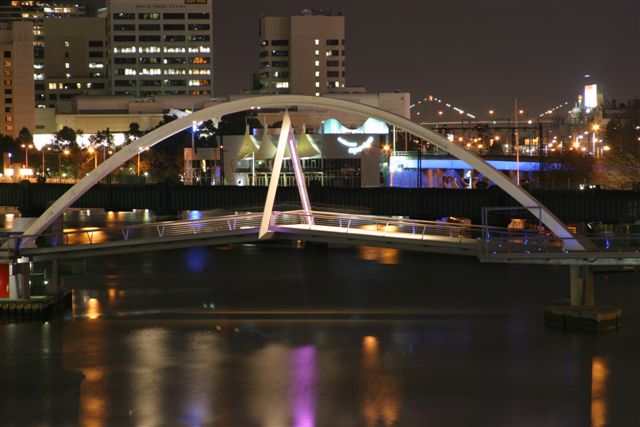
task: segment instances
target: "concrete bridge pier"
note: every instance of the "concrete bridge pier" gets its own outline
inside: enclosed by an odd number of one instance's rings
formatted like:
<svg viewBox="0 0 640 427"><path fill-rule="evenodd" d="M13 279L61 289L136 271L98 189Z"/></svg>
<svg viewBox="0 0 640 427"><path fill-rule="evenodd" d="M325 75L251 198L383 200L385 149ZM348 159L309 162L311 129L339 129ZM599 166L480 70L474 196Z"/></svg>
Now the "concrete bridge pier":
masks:
<svg viewBox="0 0 640 427"><path fill-rule="evenodd" d="M592 267L572 265L570 267L570 304L572 307L583 306L594 306L594 280Z"/></svg>
<svg viewBox="0 0 640 427"><path fill-rule="evenodd" d="M548 326L561 328L567 330L589 331L594 332L617 329L621 326L622 309L618 306L612 305L596 305L594 293L594 266L572 265L569 268L569 276L570 296L569 300L556 301L546 306L544 310L545 322Z"/></svg>
<svg viewBox="0 0 640 427"><path fill-rule="evenodd" d="M31 295L30 284L30 264L27 259L25 262L16 262L9 264L9 300L30 299Z"/></svg>

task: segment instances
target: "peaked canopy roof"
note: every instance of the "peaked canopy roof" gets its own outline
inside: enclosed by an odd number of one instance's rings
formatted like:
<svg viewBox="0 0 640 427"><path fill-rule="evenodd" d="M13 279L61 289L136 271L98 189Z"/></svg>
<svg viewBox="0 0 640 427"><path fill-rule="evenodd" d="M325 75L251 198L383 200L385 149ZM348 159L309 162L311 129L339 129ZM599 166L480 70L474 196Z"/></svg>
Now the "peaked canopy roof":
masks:
<svg viewBox="0 0 640 427"><path fill-rule="evenodd" d="M273 158L276 152L276 148L271 138L268 133L268 129L269 128L265 127L261 143L259 148L255 155L255 160L269 160Z"/></svg>
<svg viewBox="0 0 640 427"><path fill-rule="evenodd" d="M245 132L244 137L239 150L236 156L236 160L242 160L249 156L254 152L257 151L257 147L254 141L254 137L249 133L249 127L247 124Z"/></svg>

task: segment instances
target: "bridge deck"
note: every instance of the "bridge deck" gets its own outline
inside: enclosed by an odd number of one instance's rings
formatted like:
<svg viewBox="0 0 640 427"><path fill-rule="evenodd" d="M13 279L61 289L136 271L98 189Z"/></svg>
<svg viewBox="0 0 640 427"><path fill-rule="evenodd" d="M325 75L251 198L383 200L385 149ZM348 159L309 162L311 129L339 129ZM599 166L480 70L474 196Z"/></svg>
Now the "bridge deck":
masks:
<svg viewBox="0 0 640 427"><path fill-rule="evenodd" d="M596 251L567 251L561 239L532 232L445 222L421 221L411 219L323 212L286 211L273 213L269 227L272 237L294 240L316 241L329 243L379 246L448 254L477 256L484 262L539 263L595 265L640 265L640 235L617 238L610 236L591 236ZM262 213L252 213L193 220L183 220L134 225L118 228L102 228L90 227L69 231L56 235L27 236L13 234L5 235L0 252L3 262L9 262L19 256L26 256L35 261L93 256L188 247L251 242L257 241Z"/></svg>

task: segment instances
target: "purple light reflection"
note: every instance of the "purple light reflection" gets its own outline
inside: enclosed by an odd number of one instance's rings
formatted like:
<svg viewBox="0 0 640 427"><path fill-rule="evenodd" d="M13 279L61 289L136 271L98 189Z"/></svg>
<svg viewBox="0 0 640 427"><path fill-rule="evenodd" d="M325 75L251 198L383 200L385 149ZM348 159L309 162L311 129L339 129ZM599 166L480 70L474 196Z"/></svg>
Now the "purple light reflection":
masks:
<svg viewBox="0 0 640 427"><path fill-rule="evenodd" d="M293 383L291 400L293 409L293 427L315 427L315 392L317 371L316 358L316 350L315 346L306 346L296 349L293 353Z"/></svg>

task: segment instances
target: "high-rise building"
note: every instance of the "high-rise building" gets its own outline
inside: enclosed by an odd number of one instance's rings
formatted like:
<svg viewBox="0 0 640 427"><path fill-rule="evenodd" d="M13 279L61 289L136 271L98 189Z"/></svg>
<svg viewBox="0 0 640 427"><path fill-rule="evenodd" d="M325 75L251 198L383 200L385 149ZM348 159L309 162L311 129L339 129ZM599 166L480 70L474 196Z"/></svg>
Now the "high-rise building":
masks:
<svg viewBox="0 0 640 427"><path fill-rule="evenodd" d="M324 11L302 10L299 15L287 17L260 17L260 38L261 42L259 72L259 91L263 93L287 93L319 96L326 93L342 91L346 84L345 73L345 22L343 16Z"/></svg>
<svg viewBox="0 0 640 427"><path fill-rule="evenodd" d="M157 95L213 95L212 40L212 5L208 0L111 0L107 3L111 93L115 95L128 95L140 97L147 97Z"/></svg>
<svg viewBox="0 0 640 427"><path fill-rule="evenodd" d="M0 133L14 137L18 136L20 131L24 126L33 133L34 125L34 107L33 103L34 95L33 70L33 26L31 22L13 21L15 22L0 22L0 53L2 60L2 76L0 84Z"/></svg>
<svg viewBox="0 0 640 427"><path fill-rule="evenodd" d="M41 65L35 64L36 70L34 74L36 94L36 107L58 107L60 101L70 100L79 95L99 95L108 93L107 82L107 67L108 63L106 43L106 18L88 17L74 18L50 19L44 20L44 53Z"/></svg>

